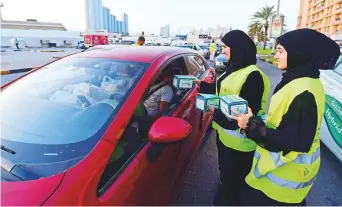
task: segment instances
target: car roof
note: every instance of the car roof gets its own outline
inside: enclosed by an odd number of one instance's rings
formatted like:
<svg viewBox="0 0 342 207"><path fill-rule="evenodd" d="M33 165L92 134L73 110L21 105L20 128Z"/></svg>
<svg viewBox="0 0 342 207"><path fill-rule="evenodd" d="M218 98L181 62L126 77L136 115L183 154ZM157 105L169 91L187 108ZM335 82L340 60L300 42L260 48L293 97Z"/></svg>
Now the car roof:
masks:
<svg viewBox="0 0 342 207"><path fill-rule="evenodd" d="M112 45L97 45L93 47L109 48L114 48L127 46L128 45L114 44Z"/></svg>
<svg viewBox="0 0 342 207"><path fill-rule="evenodd" d="M139 46L141 47L133 46L127 47L120 47L113 50L107 50L105 51L101 50L97 50L80 53L71 56L73 57L104 58L116 59L130 61L143 62L150 63L156 58L162 55L169 56L173 56L179 54L190 53L194 53L194 51L190 49L177 47L162 47L164 46L156 47L151 47Z"/></svg>

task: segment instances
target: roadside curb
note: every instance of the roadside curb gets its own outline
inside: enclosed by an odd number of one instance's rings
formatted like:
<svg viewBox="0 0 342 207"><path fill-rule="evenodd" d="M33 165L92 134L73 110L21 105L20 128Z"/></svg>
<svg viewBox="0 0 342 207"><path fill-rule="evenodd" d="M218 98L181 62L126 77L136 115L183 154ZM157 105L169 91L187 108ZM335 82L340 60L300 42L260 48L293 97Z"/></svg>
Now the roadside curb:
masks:
<svg viewBox="0 0 342 207"><path fill-rule="evenodd" d="M10 74L17 73L27 72L32 70L36 68L21 68L23 69L19 69L5 70L1 70L0 73L2 75L6 75Z"/></svg>
<svg viewBox="0 0 342 207"><path fill-rule="evenodd" d="M272 61L266 60L266 59L262 57L258 57L258 59L264 62L271 64L275 66L278 66L278 62L276 61Z"/></svg>

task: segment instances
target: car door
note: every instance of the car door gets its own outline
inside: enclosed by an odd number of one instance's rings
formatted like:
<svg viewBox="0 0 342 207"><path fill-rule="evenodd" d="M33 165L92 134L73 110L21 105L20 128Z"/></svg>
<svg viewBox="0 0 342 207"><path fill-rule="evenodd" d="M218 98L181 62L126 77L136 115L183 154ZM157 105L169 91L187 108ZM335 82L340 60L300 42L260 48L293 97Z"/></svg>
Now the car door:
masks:
<svg viewBox="0 0 342 207"><path fill-rule="evenodd" d="M100 187L99 192L101 205L126 205L133 206L156 205L171 204L174 193L170 179L173 173L173 169L176 165L180 148L183 143L158 144L154 144L149 141L139 133L139 125L144 123L138 120L132 115L128 124L122 127L123 132L117 145L115 150L118 150L120 145L126 145L125 149L130 148L134 145L133 149L129 149L132 153L128 154L123 162L117 167L107 167L102 175L113 173L113 176L106 176L110 178L104 185L100 180L100 185L105 187ZM172 116L186 119L187 113L183 110L176 108ZM134 102L127 103L127 105L138 105L144 98L140 100L134 100ZM144 140L137 144L135 140ZM146 89L144 93L149 93L149 89ZM126 139L127 143L120 143Z"/></svg>
<svg viewBox="0 0 342 207"><path fill-rule="evenodd" d="M168 116L180 118L190 123L193 127L191 134L184 140L176 143L162 144L155 144L148 142L137 156L143 169L143 173L138 185L143 186L141 202L137 205L170 205L174 198L176 188L179 183L175 182L180 173L184 175L184 164L189 162L192 152L185 153L184 150L189 148L188 146L197 135L198 121L196 121L199 117L198 113L194 107L195 99L197 92L197 87L185 92L181 99L176 104L175 108L170 109ZM181 56L185 69L186 65L184 57ZM187 74L187 71L183 71L183 74Z"/></svg>
<svg viewBox="0 0 342 207"><path fill-rule="evenodd" d="M184 178L185 174L190 166L189 165L196 156L205 134L210 123L211 123L212 115L197 110L195 106L196 98L199 92L199 87L195 86L188 94L187 103L181 106L190 111L191 116L188 117L187 121L192 124L193 130L191 135L188 139L184 140L181 151L179 156L183 158L182 160L177 163L176 169L179 170L174 178L173 183L180 183ZM196 77L202 81L205 79L215 79L215 74L211 69L209 70L205 62L201 57L196 54L186 54L185 58L187 62L187 70L188 74Z"/></svg>
<svg viewBox="0 0 342 207"><path fill-rule="evenodd" d="M342 161L342 57L340 57L334 70L327 70L321 71L321 78L325 91L325 112L323 121L321 129L321 139L328 148L334 153L336 157Z"/></svg>

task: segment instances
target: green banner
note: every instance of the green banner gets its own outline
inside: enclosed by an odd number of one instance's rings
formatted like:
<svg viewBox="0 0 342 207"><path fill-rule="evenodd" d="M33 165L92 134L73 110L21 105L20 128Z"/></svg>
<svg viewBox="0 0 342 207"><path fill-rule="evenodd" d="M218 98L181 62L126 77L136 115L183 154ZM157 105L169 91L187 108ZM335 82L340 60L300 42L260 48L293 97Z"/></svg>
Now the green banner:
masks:
<svg viewBox="0 0 342 207"><path fill-rule="evenodd" d="M327 125L329 131L332 137L337 144L338 146L342 148L342 105L339 101L328 95L326 95L325 112L324 118Z"/></svg>

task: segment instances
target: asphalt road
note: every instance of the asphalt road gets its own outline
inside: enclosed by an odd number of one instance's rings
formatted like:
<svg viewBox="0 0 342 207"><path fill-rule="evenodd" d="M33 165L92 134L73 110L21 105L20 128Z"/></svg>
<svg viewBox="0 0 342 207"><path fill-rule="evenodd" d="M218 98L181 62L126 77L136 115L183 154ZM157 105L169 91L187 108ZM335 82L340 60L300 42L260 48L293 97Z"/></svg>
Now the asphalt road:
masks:
<svg viewBox="0 0 342 207"><path fill-rule="evenodd" d="M212 133L207 143L197 157L190 170L184 183L183 189L176 198L175 205L190 206L205 206L210 205L212 199L215 193L218 183L219 171L218 173L217 152L215 140L215 133ZM321 148L321 166L318 178L307 198L308 205L333 206L342 205L342 163L323 145ZM272 91L281 78L281 72L273 66L259 61L258 66L269 76L271 83ZM1 75L1 85L2 85L24 74L25 73L17 73L19 74Z"/></svg>
<svg viewBox="0 0 342 207"><path fill-rule="evenodd" d="M218 180L219 176L215 133L212 133L207 143L199 154L192 166L184 183L183 190L180 192L175 201L175 205L184 206L206 206L211 205L211 201L214 195L218 185ZM342 206L342 164L322 143L321 152L321 166L317 181L316 181L307 198L307 205L324 206ZM269 77L271 82L272 91L281 78L281 72L273 66L267 63L259 62L258 65Z"/></svg>
<svg viewBox="0 0 342 207"><path fill-rule="evenodd" d="M8 70L26 68L36 67L41 66L45 64L54 60L56 59L53 57L63 57L67 55L73 54L81 51L80 49L68 48L55 48L53 49L47 48L45 49L39 49L36 51L22 51L14 52L16 51L6 50L6 52L1 52L0 70ZM64 52L38 52L41 51L50 51L52 50L64 50Z"/></svg>

